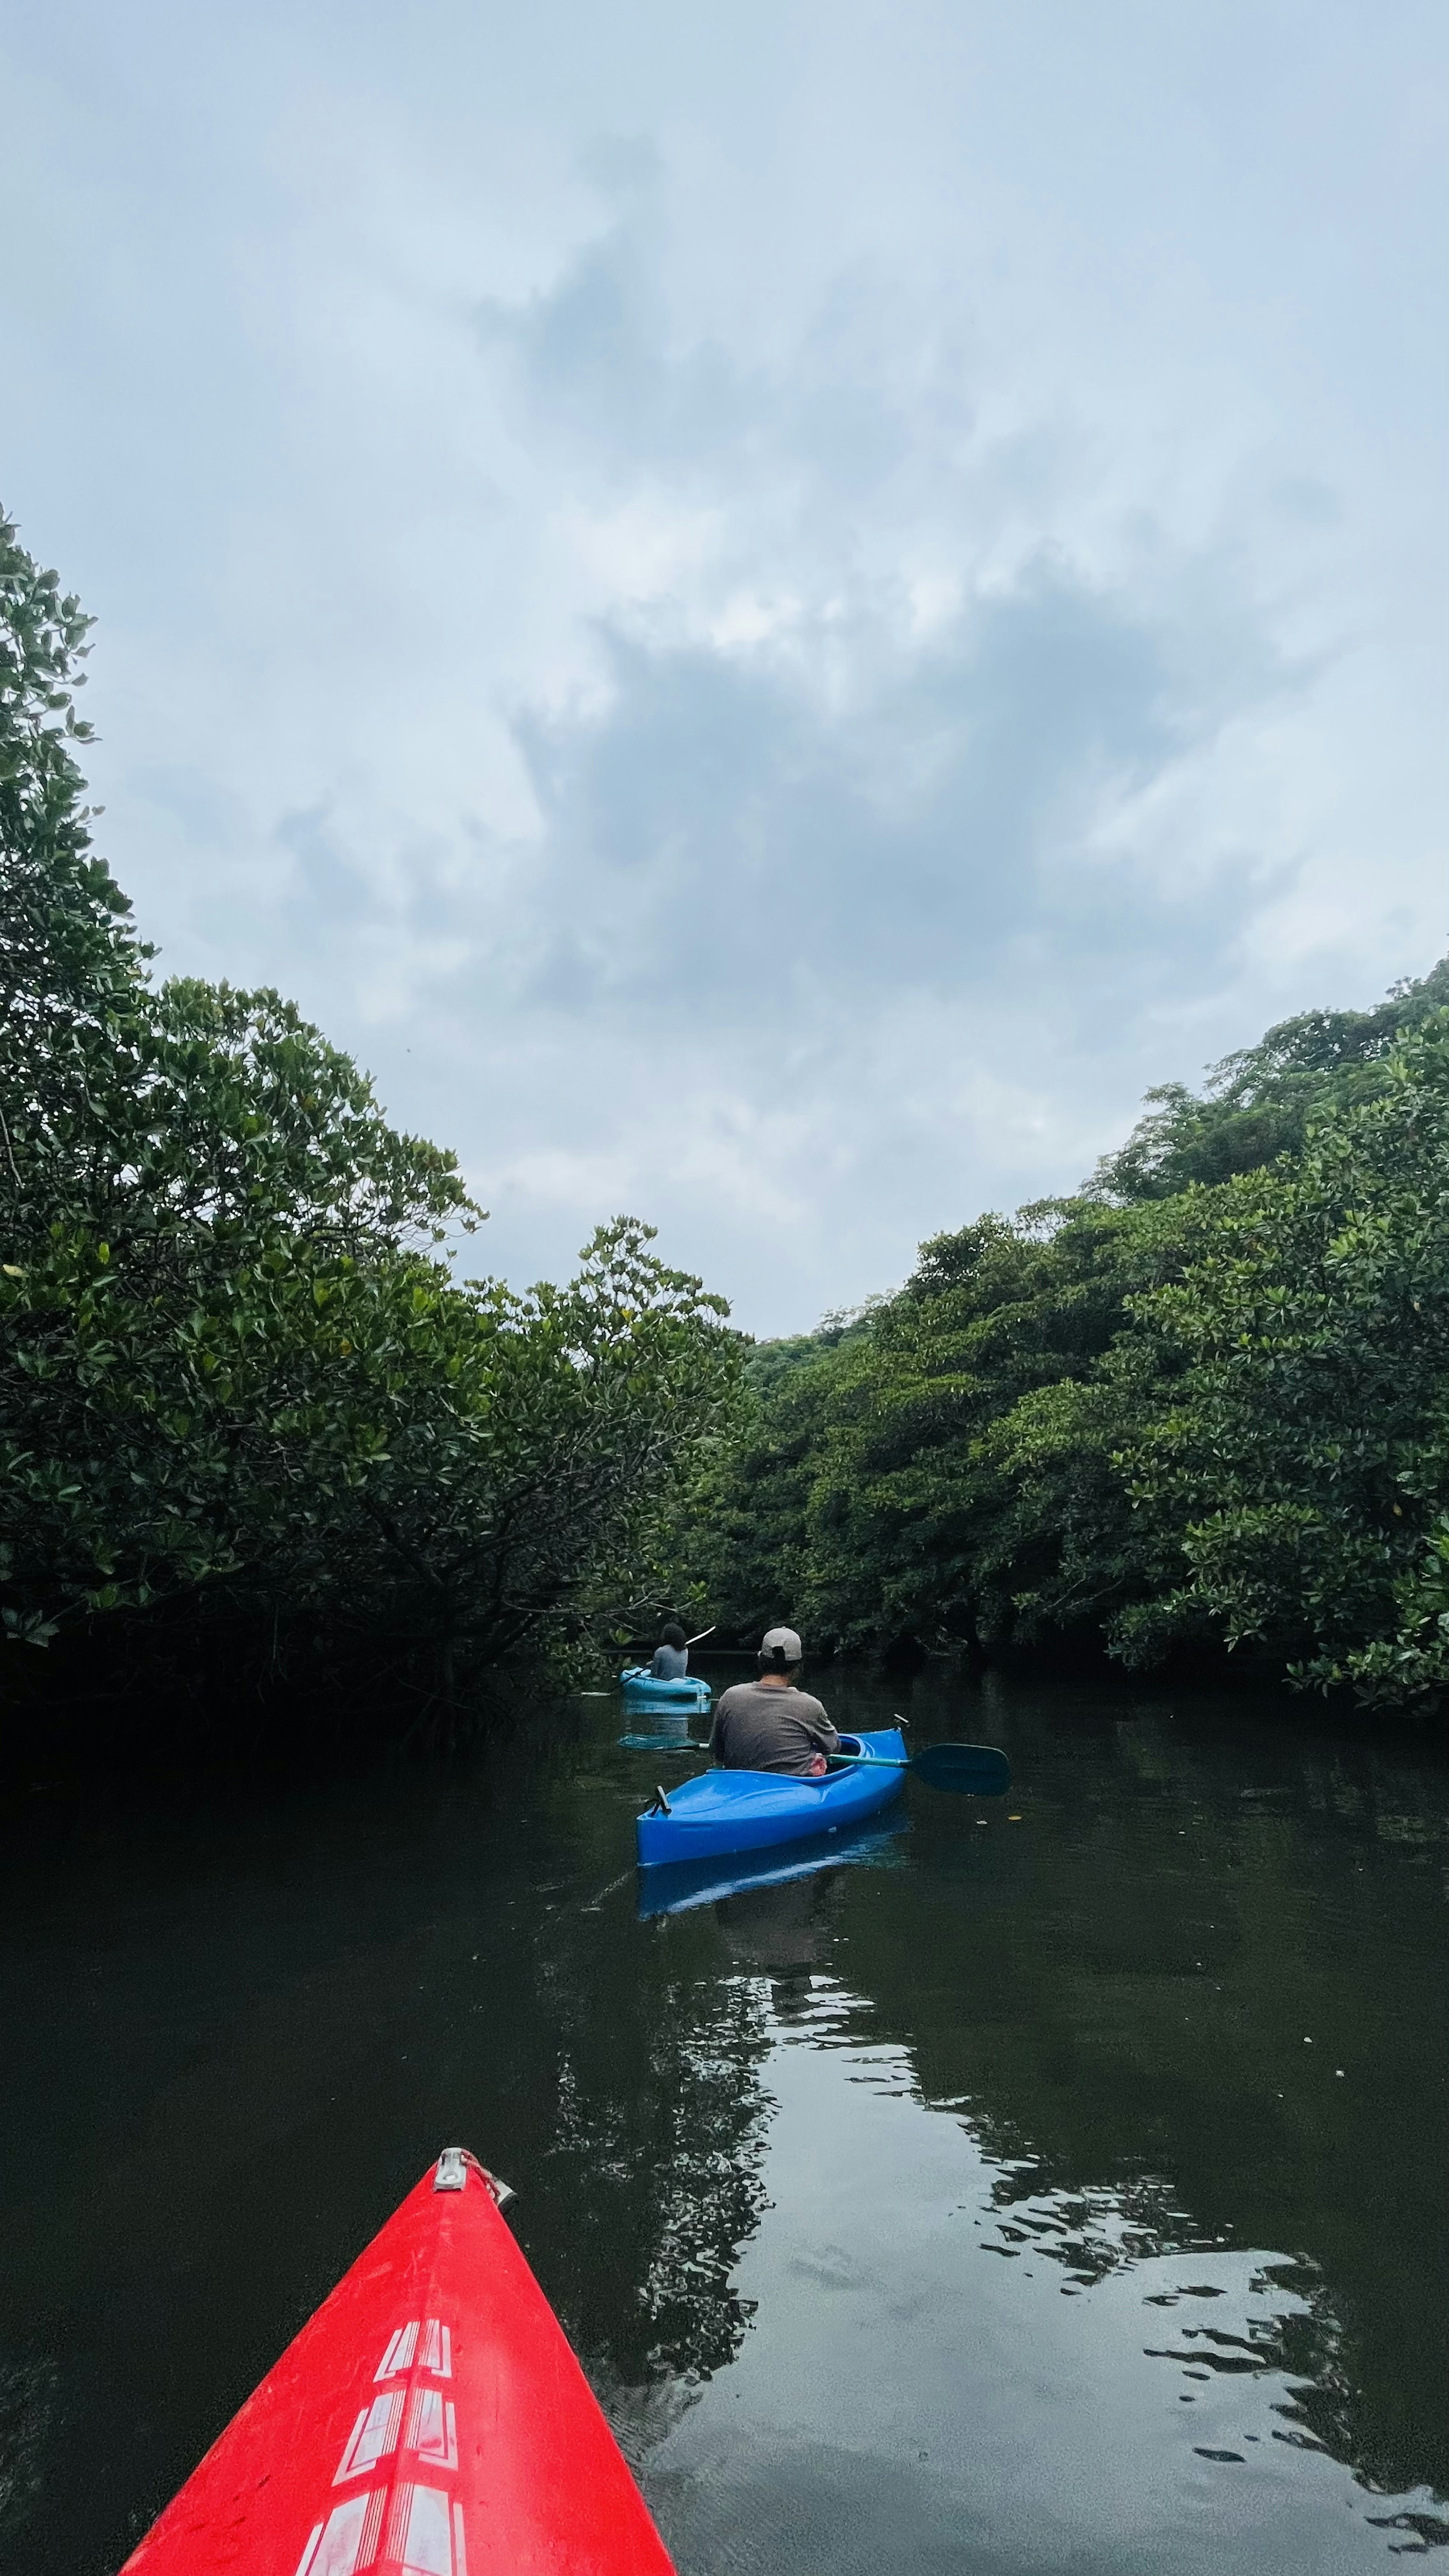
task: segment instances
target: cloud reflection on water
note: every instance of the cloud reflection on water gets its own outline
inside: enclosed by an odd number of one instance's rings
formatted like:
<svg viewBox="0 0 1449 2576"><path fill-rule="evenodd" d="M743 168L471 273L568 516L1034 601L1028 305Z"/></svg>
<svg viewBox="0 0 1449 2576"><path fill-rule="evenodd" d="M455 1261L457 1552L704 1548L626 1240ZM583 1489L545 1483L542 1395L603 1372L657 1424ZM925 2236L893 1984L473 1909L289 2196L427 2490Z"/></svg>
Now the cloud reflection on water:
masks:
<svg viewBox="0 0 1449 2576"><path fill-rule="evenodd" d="M741 2252L736 2285L752 2300L752 2326L724 2377L702 2385L647 2463L649 2490L683 2566L878 2568L909 2528L912 2564L986 2567L1192 2570L1314 2566L1315 2576L1381 2566L1385 2547L1426 2549L1449 2539L1429 2487L1397 2493L1375 2514L1373 2480L1353 2472L1353 2392L1328 2284L1306 2259L1236 2246L1197 2224L1166 2181L1148 2174L1086 2190L1052 2189L1030 2153L1002 2162L975 2134L969 2106L924 2102L909 2049L861 2043L876 2006L813 1965L808 1889L762 1893L739 1929L722 1909L726 1946L770 1957L768 1973L742 1976L772 2034L759 2079L771 2104L760 2216ZM1004 2255L1020 2274L976 2258Z"/></svg>

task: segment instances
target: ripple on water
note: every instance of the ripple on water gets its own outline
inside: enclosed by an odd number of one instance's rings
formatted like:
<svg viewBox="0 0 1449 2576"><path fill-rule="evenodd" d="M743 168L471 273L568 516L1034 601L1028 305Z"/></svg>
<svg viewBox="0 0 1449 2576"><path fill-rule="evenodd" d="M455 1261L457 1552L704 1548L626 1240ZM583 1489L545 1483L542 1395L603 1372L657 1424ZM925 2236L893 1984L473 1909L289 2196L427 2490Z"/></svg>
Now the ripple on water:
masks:
<svg viewBox="0 0 1449 2576"><path fill-rule="evenodd" d="M1312 2566L1317 2576L1379 2565L1386 2552L1425 2553L1449 2538L1429 2489L1395 2495L1390 2512L1370 2513L1373 2490L1352 2472L1345 2336L1323 2275L1306 2257L1240 2247L1196 2221L1171 2177L1144 2170L1086 2188L1058 2185L1032 2152L1006 2155L968 2098L927 2101L908 2050L859 2040L872 2006L839 1980L797 1973L785 1986L754 1981L772 2038L765 2073L772 2109L761 2174L763 2206L734 2283L752 2299L751 2326L722 2382L703 2388L650 2462L650 2487L685 2567L864 2569L891 2563L891 2514L908 2509L916 2563L974 2566L1005 2571L1061 2563L1160 2576ZM872 2470L865 2484L840 2464L841 2449Z"/></svg>

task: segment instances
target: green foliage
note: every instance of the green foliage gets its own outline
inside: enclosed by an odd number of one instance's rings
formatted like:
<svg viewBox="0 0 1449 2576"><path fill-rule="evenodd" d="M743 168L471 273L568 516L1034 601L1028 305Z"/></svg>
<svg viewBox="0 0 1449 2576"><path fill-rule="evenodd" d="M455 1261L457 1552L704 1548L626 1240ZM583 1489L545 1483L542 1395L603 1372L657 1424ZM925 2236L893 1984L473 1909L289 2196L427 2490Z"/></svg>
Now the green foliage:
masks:
<svg viewBox="0 0 1449 2576"><path fill-rule="evenodd" d="M65 1627L119 1613L184 1635L221 1622L276 1643L292 1631L430 1650L450 1688L457 1659L492 1660L534 1634L579 1627L648 1573L667 1496L732 1403L740 1362L720 1301L652 1255L650 1230L626 1218L598 1231L573 1282L520 1295L491 1280L459 1286L435 1250L448 1228L478 1221L452 1156L386 1125L366 1078L277 995L181 980L155 987L115 883L90 852L73 696L87 621L29 561L7 522L0 529L0 929L11 1008L0 1031L0 1605L10 1636L42 1645Z"/></svg>
<svg viewBox="0 0 1449 2576"><path fill-rule="evenodd" d="M1131 1444L1138 1499L1180 1529L1190 1582L1124 1626L1128 1642L1170 1634L1181 1603L1209 1614L1232 1643L1252 1637L1305 1659L1302 1676L1328 1684L1350 1680L1370 1699L1411 1698L1449 1682L1445 1501L1449 1498L1449 1012L1412 1037L1388 1063L1383 1090L1359 1106L1333 1106L1312 1130L1299 1160L1236 1183L1224 1195L1209 1247L1182 1282L1143 1302L1143 1318L1177 1344L1187 1363L1179 1402Z"/></svg>
<svg viewBox="0 0 1449 2576"><path fill-rule="evenodd" d="M1151 1578L1144 1530L1112 1458L1141 1387L1148 1335L1125 1372L1115 1352L1127 1295L1178 1273L1196 1222L1196 1207L1125 1209L1062 1201L1027 1210L1013 1223L992 1216L927 1244L907 1289L874 1309L863 1328L789 1371L714 1486L709 1522L727 1614L746 1627L793 1608L817 1635L854 1647L913 1632L935 1645L993 1644L1099 1621Z"/></svg>
<svg viewBox="0 0 1449 2576"><path fill-rule="evenodd" d="M791 1614L823 1641L879 1647L907 1633L940 1650L1079 1637L1142 1664L1184 1644L1255 1644L1302 1681L1352 1685L1369 1701L1417 1698L1449 1686L1449 1342L1449 1022L1449 960L1372 1012L1304 1015L1229 1062L1203 1101L1176 1091L1081 1196L978 1222L926 1244L907 1287L841 1328L755 1354L749 1420L694 1502L693 1544L723 1614L745 1629Z"/></svg>
<svg viewBox="0 0 1449 2576"><path fill-rule="evenodd" d="M1078 1636L1140 1663L1186 1641L1254 1642L1307 1683L1351 1686L1372 1703L1424 1698L1449 1686L1449 961L1368 1012L1302 1014L1217 1068L1202 1096L1173 1085L1079 1196L981 1220L928 1242L905 1289L748 1360L698 1280L660 1265L633 1219L600 1230L567 1287L456 1283L436 1247L477 1220L452 1156L386 1125L366 1079L276 994L153 979L124 898L91 848L76 705L89 622L0 520L0 928L9 1008L0 1024L0 1609L11 1637L36 1643L109 1616L183 1641L220 1626L284 1652L292 1632L432 1655L449 1690L458 1658L497 1659L531 1637L603 1631L669 1592L746 1631L786 1614L845 1647L914 1635L945 1649Z"/></svg>
<svg viewBox="0 0 1449 2576"><path fill-rule="evenodd" d="M1313 1010L1272 1027L1257 1045L1231 1055L1214 1068L1204 1094L1194 1095L1182 1084L1163 1085L1146 1095L1151 1108L1122 1148L1100 1161L1087 1192L1118 1203L1168 1197L1196 1183L1210 1186L1304 1148L1310 1122L1332 1106L1348 1106L1376 1095L1388 1080L1388 1058L1407 1035L1449 1004L1449 962L1446 957L1425 978L1399 982L1384 1002L1368 1012Z"/></svg>

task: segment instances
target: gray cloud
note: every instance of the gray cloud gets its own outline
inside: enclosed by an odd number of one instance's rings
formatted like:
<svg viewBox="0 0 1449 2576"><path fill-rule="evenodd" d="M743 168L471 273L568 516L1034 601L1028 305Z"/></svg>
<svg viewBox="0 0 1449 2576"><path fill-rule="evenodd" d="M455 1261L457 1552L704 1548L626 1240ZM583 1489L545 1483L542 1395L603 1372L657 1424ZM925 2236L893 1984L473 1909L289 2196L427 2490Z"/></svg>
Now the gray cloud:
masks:
<svg viewBox="0 0 1449 2576"><path fill-rule="evenodd" d="M729 510L729 537L693 634L653 609L598 621L599 685L586 708L518 708L513 725L542 818L528 897L533 923L521 994L548 1009L740 1017L754 981L785 986L797 1011L867 1010L884 990L979 995L1027 942L1038 977L1105 965L1116 989L1171 964L1200 992L1223 974L1252 904L1282 886L1283 870L1232 851L1205 872L1093 851L1102 824L1182 764L1208 756L1234 720L1290 697L1305 675L1279 647L1226 542L1185 549L1146 529L1147 579L1096 575L1057 541L1020 552L1004 575L991 553L1004 528L1073 479L1062 429L981 430L958 334L921 346L880 280L863 271L833 280L783 369L742 371L718 348L672 333L660 272L661 207L656 195L581 252L549 291L484 315L484 342L528 435L567 454L582 480ZM728 630L731 580L757 580L766 544L775 594L744 639ZM910 584L923 559L936 566L954 603L919 623Z"/></svg>
<svg viewBox="0 0 1449 2576"><path fill-rule="evenodd" d="M1441 932L1444 790L1436 760L1443 503L1428 341L1415 326L1441 158L1417 105L1443 39L1418 0L1385 25L1326 0L1306 68L1297 10L1190 5L1153 23L1110 0L1089 33L987 0L964 37L914 0L880 47L870 12L785 9L715 22L583 11L500 22L429 0L426 45L394 12L267 1L227 23L72 1L6 31L14 114L0 210L18 243L0 298L18 394L1 419L10 506L104 617L94 670L109 851L167 965L280 984L373 1067L398 1118L457 1145L494 1215L486 1256L515 1277L561 1266L597 1216L635 1205L762 1328L794 1326L900 1276L921 1233L1077 1178L1152 1082L1196 1069L1289 1008L1372 992L1428 959ZM80 175L40 228L49 165Z"/></svg>
<svg viewBox="0 0 1449 2576"><path fill-rule="evenodd" d="M654 227L650 208L641 221L625 222L585 246L556 285L519 306L484 300L475 314L480 346L485 356L511 362L513 396L528 429L582 455L593 478L636 484L649 470L716 470L747 442L762 407L723 350L705 343L677 355L669 349L669 314L650 240Z"/></svg>
<svg viewBox="0 0 1449 2576"><path fill-rule="evenodd" d="M1058 561L1032 566L1012 593L980 600L917 653L895 652L861 621L849 642L875 668L843 713L822 705L807 673L705 648L654 649L615 631L605 638L610 686L607 708L577 720L522 716L517 727L546 828L535 896L548 932L532 989L588 1007L651 993L738 1010L740 989L766 956L798 998L820 979L857 1009L882 982L946 993L973 989L998 972L1009 943L1035 928L1046 955L1065 965L1087 949L1192 958L1195 978L1213 973L1240 934L1247 883L1241 863L1223 863L1205 885L1175 880L1127 859L1103 862L1083 848L1100 819L1186 757L1209 748L1229 719L1288 681L1245 612L1213 672L1185 674L1172 628L1092 590Z"/></svg>

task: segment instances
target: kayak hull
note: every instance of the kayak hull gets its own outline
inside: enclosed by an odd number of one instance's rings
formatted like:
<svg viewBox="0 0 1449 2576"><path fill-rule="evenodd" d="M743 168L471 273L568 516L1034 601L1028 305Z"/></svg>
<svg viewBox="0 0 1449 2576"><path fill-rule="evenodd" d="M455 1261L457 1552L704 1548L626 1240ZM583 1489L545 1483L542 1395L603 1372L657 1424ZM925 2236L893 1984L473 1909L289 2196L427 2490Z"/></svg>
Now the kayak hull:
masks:
<svg viewBox="0 0 1449 2576"><path fill-rule="evenodd" d="M868 1758L814 1778L755 1771L712 1769L667 1790L668 1808L642 1814L637 1821L637 1854L640 1867L696 1862L719 1854L762 1850L851 1826L881 1809L900 1793L904 1780L905 1749L901 1732L893 1728L841 1739L843 1747L858 1747Z"/></svg>
<svg viewBox="0 0 1449 2576"><path fill-rule="evenodd" d="M652 1705L663 1708L707 1713L711 1707L712 1694L709 1684L701 1678L686 1676L676 1680L658 1679L642 1667L629 1667L621 1675L621 1684L627 1702L640 1707Z"/></svg>
<svg viewBox="0 0 1449 2576"><path fill-rule="evenodd" d="M640 1921L691 1911L849 1866L888 1868L901 1865L901 1819L881 1821L871 1816L858 1825L841 1827L804 1841L747 1852L727 1853L690 1862L653 1865L642 1874L638 1887L637 1910Z"/></svg>
<svg viewBox="0 0 1449 2576"><path fill-rule="evenodd" d="M451 2576L673 2576L668 2556L585 2378L497 2204L500 2187L463 2151L451 2150L423 2178L277 2363L127 2561L123 2576Z"/></svg>

